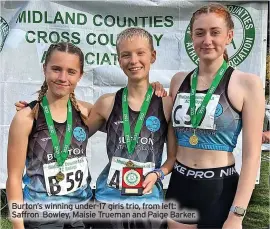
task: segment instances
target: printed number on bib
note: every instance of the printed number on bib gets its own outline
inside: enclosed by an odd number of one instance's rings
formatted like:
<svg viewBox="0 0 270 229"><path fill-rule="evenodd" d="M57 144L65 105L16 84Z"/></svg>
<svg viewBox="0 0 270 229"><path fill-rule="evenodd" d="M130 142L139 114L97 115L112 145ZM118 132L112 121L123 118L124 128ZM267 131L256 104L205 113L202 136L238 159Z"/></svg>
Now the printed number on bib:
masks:
<svg viewBox="0 0 270 229"><path fill-rule="evenodd" d="M176 127L192 127L191 123L190 110L190 94L188 93L180 93L179 95L178 93L174 104L172 116L173 122L173 126ZM220 96L221 95L215 95L213 94L207 106L205 114L203 116L198 128L203 129L215 129L215 125L214 121L216 108L218 104ZM196 111L201 104L204 98L205 94L200 93L196 93Z"/></svg>
<svg viewBox="0 0 270 229"><path fill-rule="evenodd" d="M62 167L61 168L61 173L63 173L63 180L59 181L58 182L56 177L60 170L60 169L56 162L48 164L43 164L45 183L47 192L49 196L54 195L65 195L67 194L75 191L81 187L87 184L88 170L88 166L87 159L86 157L82 157L80 158L74 158L66 160Z"/></svg>
<svg viewBox="0 0 270 229"><path fill-rule="evenodd" d="M122 179L124 179L123 174L123 168L126 167L130 167L130 163L136 167L143 168L143 174L144 176L155 168L155 164L152 162L143 163L127 159L119 157L113 157L111 162L111 166L109 172L108 178L107 181L107 185L114 188L121 190L122 190Z"/></svg>

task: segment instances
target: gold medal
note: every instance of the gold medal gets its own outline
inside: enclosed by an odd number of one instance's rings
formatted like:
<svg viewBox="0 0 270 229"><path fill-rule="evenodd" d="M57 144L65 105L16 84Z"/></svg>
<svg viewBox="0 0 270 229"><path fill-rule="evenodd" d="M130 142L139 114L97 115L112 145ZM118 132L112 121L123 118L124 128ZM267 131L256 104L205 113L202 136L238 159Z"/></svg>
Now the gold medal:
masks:
<svg viewBox="0 0 270 229"><path fill-rule="evenodd" d="M195 128L193 134L189 139L189 143L192 145L197 145L198 143L198 137L197 137L195 132L196 132Z"/></svg>
<svg viewBox="0 0 270 229"><path fill-rule="evenodd" d="M197 145L198 143L198 138L194 133L189 139L189 143L192 145Z"/></svg>
<svg viewBox="0 0 270 229"><path fill-rule="evenodd" d="M64 180L65 175L60 171L56 174L56 179L58 182L62 182L60 181Z"/></svg>

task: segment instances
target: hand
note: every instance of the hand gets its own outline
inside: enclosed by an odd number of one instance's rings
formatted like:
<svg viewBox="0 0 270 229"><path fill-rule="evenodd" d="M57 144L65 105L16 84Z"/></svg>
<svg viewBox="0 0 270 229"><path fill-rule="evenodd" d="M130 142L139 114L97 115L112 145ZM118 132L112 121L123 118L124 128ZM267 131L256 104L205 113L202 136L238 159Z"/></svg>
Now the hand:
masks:
<svg viewBox="0 0 270 229"><path fill-rule="evenodd" d="M153 172L151 173L149 173L146 177L142 185L144 189L143 192L143 194L145 194L149 193L152 189L154 185L158 178L157 174Z"/></svg>
<svg viewBox="0 0 270 229"><path fill-rule="evenodd" d="M29 104L25 101L19 101L14 104L16 107L16 111L19 111L27 106Z"/></svg>
<svg viewBox="0 0 270 229"><path fill-rule="evenodd" d="M167 92L164 88L162 84L161 84L157 81L150 84L152 85L152 86L155 91L155 95L157 95L159 97L165 97L167 96Z"/></svg>
<svg viewBox="0 0 270 229"><path fill-rule="evenodd" d="M270 143L270 131L266 131L262 133L262 143Z"/></svg>
<svg viewBox="0 0 270 229"><path fill-rule="evenodd" d="M236 216L234 213L230 212L227 219L223 225L222 229L242 229L242 225L243 217Z"/></svg>

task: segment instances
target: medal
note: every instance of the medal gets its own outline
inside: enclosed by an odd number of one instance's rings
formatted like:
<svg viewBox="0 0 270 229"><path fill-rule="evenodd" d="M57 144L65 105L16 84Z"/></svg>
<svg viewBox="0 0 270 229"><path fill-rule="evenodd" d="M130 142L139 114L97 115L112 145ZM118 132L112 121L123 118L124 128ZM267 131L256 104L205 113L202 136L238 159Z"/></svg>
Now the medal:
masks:
<svg viewBox="0 0 270 229"><path fill-rule="evenodd" d="M194 133L189 139L189 143L192 145L197 145L198 143L198 138Z"/></svg>
<svg viewBox="0 0 270 229"><path fill-rule="evenodd" d="M63 174L60 170L56 175L56 179L59 183L60 182L63 180L64 180L65 177L64 172Z"/></svg>
<svg viewBox="0 0 270 229"><path fill-rule="evenodd" d="M55 158L58 165L60 168L64 163L65 161L68 157L68 150L71 142L72 136L72 108L71 104L70 99L68 100L67 107L67 120L66 129L62 151L60 148L60 143L55 129L53 120L51 114L48 101L46 96L44 96L42 100L42 105L46 122L47 124L49 133L51 138L54 151L54 158ZM60 170L56 175L56 181L61 182L65 177L64 173Z"/></svg>
<svg viewBox="0 0 270 229"><path fill-rule="evenodd" d="M213 80L213 81L204 98L201 104L196 111L196 101L195 103L196 97L196 91L198 79L198 68L195 69L192 75L191 85L190 96L190 110L191 124L193 128L194 132L192 136L190 136L189 141L189 143L194 146L198 144L199 140L198 136L195 133L196 127L200 126L206 111L206 108L212 96L219 84L227 68L227 62L224 60L216 75Z"/></svg>

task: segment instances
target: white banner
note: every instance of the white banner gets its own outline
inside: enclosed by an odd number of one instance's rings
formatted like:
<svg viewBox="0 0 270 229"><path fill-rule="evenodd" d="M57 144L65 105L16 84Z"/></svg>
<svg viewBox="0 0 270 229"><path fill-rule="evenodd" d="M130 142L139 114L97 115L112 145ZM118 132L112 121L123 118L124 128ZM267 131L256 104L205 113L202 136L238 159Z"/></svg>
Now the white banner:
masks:
<svg viewBox="0 0 270 229"><path fill-rule="evenodd" d="M196 67L197 58L189 37L189 21L194 11L207 2L196 1L165 1L157 0L107 1L75 1L71 2L61 1L35 1L25 2L1 1L0 29L1 33L0 55L1 59L0 77L0 104L1 108L0 117L1 166L0 187L4 189L7 176L7 146L9 125L16 111L14 105L15 101L22 100L31 101L37 98L37 94L33 94L40 88L44 78L42 71L42 64L44 60L45 52L51 43L62 41L68 41L74 43L82 49L85 55L85 73L76 90L77 98L93 103L103 94L109 92L114 92L126 84L127 78L118 66L115 45L117 34L125 28L136 26L144 28L153 35L154 45L157 51L157 60L152 66L150 74L150 81L160 81L167 89L173 75L179 71L189 71ZM267 35L267 17L268 11L267 2L248 2L244 3L232 1L230 2L223 2L231 12L235 25L235 35L232 43L228 48L228 53L231 58L230 63L241 70L259 75L264 82L265 76L266 45ZM92 187L95 187L96 178L107 163L106 147L106 134L97 132L89 141L87 154L92 178ZM235 152L238 172L241 166L241 138ZM166 189L168 182L168 177L164 183Z"/></svg>

